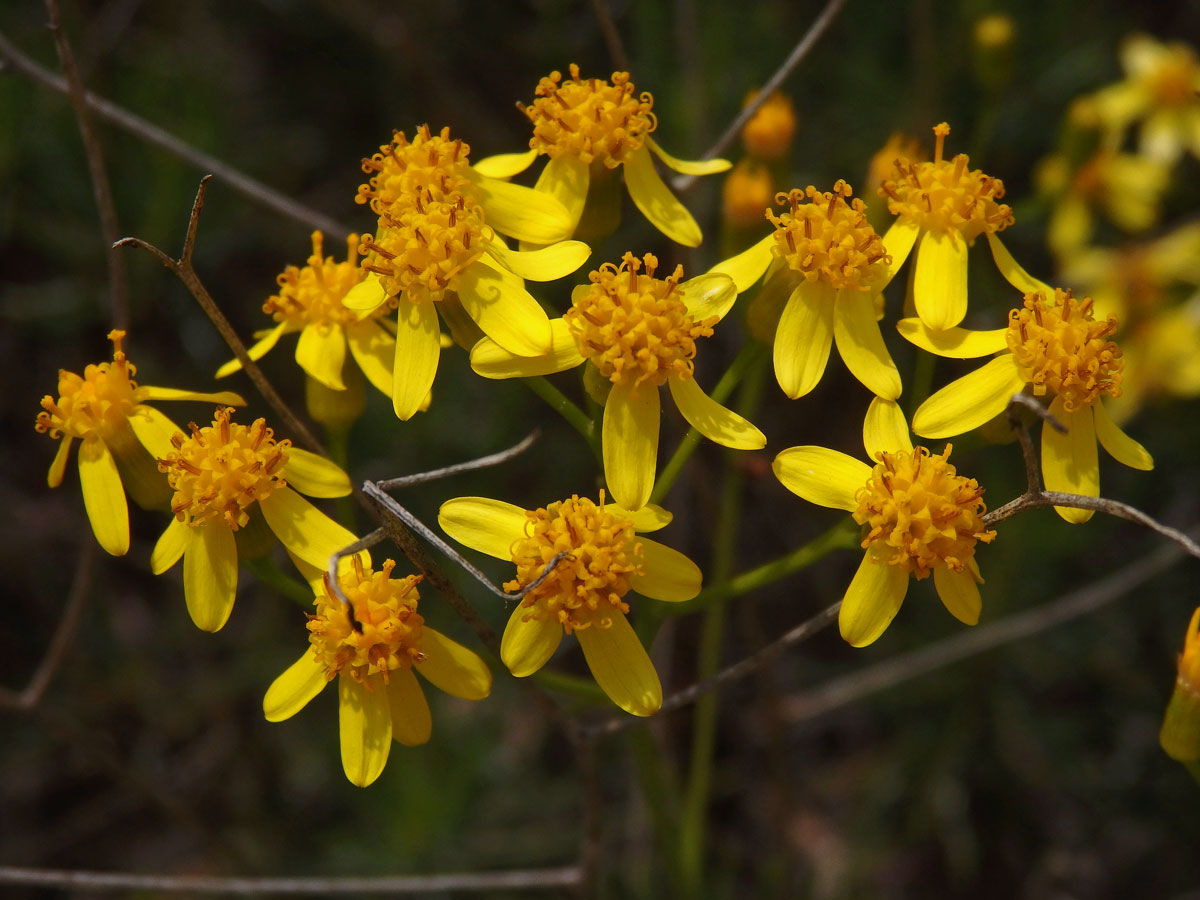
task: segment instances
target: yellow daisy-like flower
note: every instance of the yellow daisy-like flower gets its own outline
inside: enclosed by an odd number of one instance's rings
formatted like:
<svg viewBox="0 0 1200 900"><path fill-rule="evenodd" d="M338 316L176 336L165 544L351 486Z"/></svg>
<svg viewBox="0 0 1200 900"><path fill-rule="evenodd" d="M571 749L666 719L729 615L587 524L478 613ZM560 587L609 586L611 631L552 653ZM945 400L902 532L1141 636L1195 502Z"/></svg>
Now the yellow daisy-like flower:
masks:
<svg viewBox="0 0 1200 900"><path fill-rule="evenodd" d="M986 235L1002 274L1010 277L1002 258L1010 258L995 234L1013 223L1011 208L997 201L1005 195L1002 181L970 168L967 154L959 154L951 160L943 159L944 142L951 129L945 122L933 127L936 140L933 162L916 162L903 157L895 160L891 174L880 187L880 196L886 198L889 210L898 217L883 238L893 258L893 268L898 268L916 246L912 287L916 313L928 327L941 331L960 324L967 310L967 249L981 233Z"/></svg>
<svg viewBox="0 0 1200 900"><path fill-rule="evenodd" d="M1176 684L1160 732L1160 744L1170 757L1180 762L1189 763L1200 761L1200 606L1193 613L1185 634L1184 647L1178 658Z"/></svg>
<svg viewBox="0 0 1200 900"><path fill-rule="evenodd" d="M1153 468L1152 456L1113 421L1101 401L1104 395L1119 396L1124 362L1119 348L1109 338L1118 328L1115 316L1099 322L1094 318L1091 298L1076 299L1069 290L1027 292L1022 307L1010 311L1008 327L980 333L959 328L936 333L918 319L903 319L897 324L901 334L919 347L935 354L961 359L1000 354L978 370L942 388L924 402L913 417L913 430L920 435L933 438L957 435L977 427L1005 410L1012 396L1028 388L1035 396L1052 396L1049 410L1067 429L1065 434L1047 425L1042 426L1041 455L1044 482L1047 490L1099 497L1098 441L1119 462L1142 471ZM1093 515L1091 510L1055 507L1061 517L1072 523L1083 523Z"/></svg>
<svg viewBox="0 0 1200 900"><path fill-rule="evenodd" d="M775 160L784 157L790 148L797 125L797 119L791 99L777 90L768 97L743 127L741 134L743 143L749 155L762 160ZM758 90L753 90L746 96L743 106L749 105L758 95Z"/></svg>
<svg viewBox="0 0 1200 900"><path fill-rule="evenodd" d="M611 79L581 79L578 65L570 64L568 80L557 70L539 81L532 106L518 105L534 126L528 152L505 154L481 160L476 169L489 175L505 178L524 172L539 155L550 157L536 184L537 190L557 198L570 211L573 231L583 212L590 183L618 167L623 168L627 190L638 209L659 231L680 244L694 247L702 243L701 229L686 208L676 199L655 169L651 152L672 170L689 175L715 174L731 168L728 160L688 161L672 158L650 136L658 124L652 111L653 97L647 92L636 94L628 72L613 72Z"/></svg>
<svg viewBox="0 0 1200 900"><path fill-rule="evenodd" d="M745 157L737 163L726 177L722 189L722 215L725 222L736 229L754 229L761 224L764 210L770 205L775 195L774 180L767 166Z"/></svg>
<svg viewBox="0 0 1200 900"><path fill-rule="evenodd" d="M47 394L41 402L43 409L37 416L35 429L61 442L48 473L47 483L52 489L61 485L73 441L82 441L78 459L81 486L86 510L96 538L105 551L116 556L124 555L130 546L128 510L121 470L138 469L140 460L148 461L169 449L171 436L177 432L177 426L147 402L165 400L190 400L242 405L246 401L233 392L203 393L138 384L134 379L137 368L127 359L121 345L126 332L114 329L107 336L114 346L113 361L87 365L82 376L64 369L59 371L58 400Z"/></svg>
<svg viewBox="0 0 1200 900"><path fill-rule="evenodd" d="M490 378L533 376L563 371L588 361L613 385L606 398L602 430L602 450L606 480L615 500L627 509L640 509L648 501L655 479L661 410L659 387L666 383L683 417L702 434L720 444L737 449L761 449L766 437L750 422L714 401L697 385L693 375L697 340L708 336L737 300L734 285L727 276L709 274L681 283L682 266L665 279L654 278L658 262L651 253L643 261L626 252L619 267L608 262L588 275L590 283L575 288L572 308L552 323L552 350L542 357L520 357L485 337L471 351L471 365L477 373Z"/></svg>
<svg viewBox="0 0 1200 900"><path fill-rule="evenodd" d="M986 508L977 481L959 475L949 462L950 444L939 456L912 445L905 419L894 401L874 399L864 426L864 442L873 466L845 454L819 446L800 446L781 451L772 468L782 485L809 502L850 512L863 529L862 547L867 551L843 598L838 620L842 637L853 646L862 647L875 641L895 617L905 597L910 575L920 580L932 574L938 595L952 616L971 626L979 621L981 601L978 585L983 582L974 555L977 542L991 543L996 534L982 523Z"/></svg>
<svg viewBox="0 0 1200 900"><path fill-rule="evenodd" d="M190 437L176 431L158 463L174 491L170 507L175 516L152 551L151 568L155 574L164 573L183 556L185 600L194 623L203 630L213 632L223 627L233 609L239 563L234 533L248 525L255 504L269 527L293 556L323 570L333 554L355 541L355 537L299 495L297 490L316 498L340 497L350 493L351 486L346 472L318 455L292 446L290 440L276 440L262 417L248 427L231 421L231 408L218 408L211 425L200 427L192 422Z"/></svg>
<svg viewBox="0 0 1200 900"><path fill-rule="evenodd" d="M1173 165L1184 151L1200 158L1200 62L1193 48L1181 42L1161 43L1146 35L1140 34L1129 37L1121 47L1120 56L1127 80L1098 91L1093 97L1099 115L1107 127L1118 134L1131 124L1140 121L1139 148L1142 155Z"/></svg>
<svg viewBox="0 0 1200 900"><path fill-rule="evenodd" d="M353 358L369 381L385 395L391 396L396 339L380 324L380 318L394 308L395 302L381 304L374 310L362 315L345 307L341 300L369 274L359 266L359 235L350 235L347 241L347 259L340 261L324 256L323 235L319 230L311 234L312 252L305 267L289 266L276 278L280 290L263 304L263 312L273 317L277 324L273 329L256 336L261 339L247 350L251 359L258 360L273 348L285 334L300 332L295 359L306 374L332 391L346 391L343 372L348 347ZM242 364L235 359L222 366L215 374L218 379L240 370Z"/></svg>
<svg viewBox="0 0 1200 900"><path fill-rule="evenodd" d="M501 658L516 677L525 677L539 670L555 652L565 632L576 634L594 678L614 703L635 716L653 715L662 706L661 684L648 655L626 617L631 607L625 598L631 590L658 601L679 602L694 598L701 588L702 574L692 561L679 552L636 534L662 528L671 517L656 506L633 512L605 502L602 492L599 503L578 496L531 511L505 502L478 497L454 498L441 506L438 523L451 538L475 550L517 564L516 578L504 585L506 590L518 590L534 581L558 553L568 553L539 586L525 595L510 617L502 639Z"/></svg>
<svg viewBox="0 0 1200 900"><path fill-rule="evenodd" d="M814 186L775 196L776 203L790 206L781 216L765 211L776 230L742 253L715 266L712 271L731 275L739 293L749 288L764 272L768 273L760 294L787 294L774 339L774 366L778 382L789 398L799 398L814 389L823 374L834 342L849 371L875 395L893 400L902 392L900 375L887 350L878 323L882 291L890 281L903 258L869 225L861 199L851 199L852 189L843 179L836 182L832 192L819 192Z"/></svg>
<svg viewBox="0 0 1200 900"><path fill-rule="evenodd" d="M427 625L417 611L419 596L417 587L423 576L391 577L395 563L388 558L377 573L365 553L351 559L352 564L339 579L339 586L353 608L353 617L333 591L327 572L314 580L316 614L308 615L309 649L272 683L263 700L266 720L278 723L296 714L331 681L338 678L341 759L346 777L361 788L374 782L383 771L393 741L412 747L429 741L432 725L429 705L414 670L445 693L467 700L479 700L489 696L493 677L480 656Z"/></svg>
<svg viewBox="0 0 1200 900"><path fill-rule="evenodd" d="M392 391L394 411L405 421L423 407L434 380L440 354L440 331L436 303L451 291L483 332L514 354L535 356L550 348L550 321L541 306L524 288L523 279L550 281L574 272L591 252L581 241L562 241L573 227L567 212L554 197L488 177L469 167L469 147L460 140L450 140L448 128L436 136L424 125L410 142L401 131L362 167L372 174L368 184L360 186L357 202L368 203L380 219L377 234L362 236L363 267L371 273L342 299L346 307L363 313L395 297L398 308ZM496 232L549 247L526 253L510 250Z"/></svg>

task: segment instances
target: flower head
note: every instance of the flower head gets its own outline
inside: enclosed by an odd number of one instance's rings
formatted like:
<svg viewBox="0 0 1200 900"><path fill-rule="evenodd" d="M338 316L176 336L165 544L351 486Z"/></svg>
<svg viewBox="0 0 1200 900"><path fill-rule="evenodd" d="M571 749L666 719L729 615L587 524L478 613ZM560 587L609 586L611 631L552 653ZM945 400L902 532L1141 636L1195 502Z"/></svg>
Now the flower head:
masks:
<svg viewBox="0 0 1200 900"><path fill-rule="evenodd" d="M1119 396L1124 362L1120 351L1110 337L1117 328L1116 318L1096 321L1090 298L1076 299L1071 292L1059 289L1052 294L1037 290L1025 294L1022 306L1010 311L1008 327L982 333L957 328L935 333L918 319L903 319L897 324L902 335L921 348L940 355L960 358L979 357L1007 350L981 368L937 391L915 412L913 431L927 437L946 437L969 431L1001 413L1015 394L1027 389L1037 396L1051 396L1049 411L1066 429L1065 434L1047 425L1042 428L1042 467L1046 489L1090 496L1099 496L1097 439L1116 460L1136 469L1151 469L1154 462L1145 449L1121 430L1101 404L1102 396ZM1086 522L1092 511L1055 507L1061 516L1071 522Z"/></svg>
<svg viewBox="0 0 1200 900"><path fill-rule="evenodd" d="M728 174L722 188L722 214L726 223L736 229L751 229L761 224L764 211L771 203L775 195L774 180L769 170L764 164L745 158L738 162Z"/></svg>
<svg viewBox="0 0 1200 900"><path fill-rule="evenodd" d="M128 473L169 447L170 438L178 428L146 401L179 399L238 404L246 402L238 395L230 392L200 393L137 384L135 366L128 360L122 346L126 332L114 329L108 336L113 345L113 361L87 365L82 376L66 370L59 370L58 397L45 396L34 428L61 442L48 474L49 487L57 487L62 481L71 445L77 439L81 441L79 460L81 485L87 512L98 542L110 554L123 555L129 548L128 511L120 469Z"/></svg>
<svg viewBox="0 0 1200 900"><path fill-rule="evenodd" d="M705 274L684 283L682 266L664 278L657 277L658 259L649 253L640 259L627 252L618 266L608 262L589 274L589 284L575 288L571 309L552 323L552 351L537 358L518 357L486 338L471 350L472 369L488 378L502 378L551 374L588 362L613 385L606 398L602 430L602 450L606 480L613 497L627 509L639 509L648 501L655 479L661 406L658 388L666 383L683 417L707 438L739 450L765 447L766 437L750 422L712 400L693 379L697 342L713 334L713 328L732 307L737 296L732 281L725 275Z"/></svg>
<svg viewBox="0 0 1200 900"><path fill-rule="evenodd" d="M389 559L376 572L362 553L351 558L351 564L337 580L350 608L338 597L326 572L314 587L316 612L307 621L310 645L306 653L273 682L263 700L266 719L277 723L297 713L331 681L338 679L342 765L348 779L358 786L368 786L383 772L393 740L412 747L429 741L432 728L430 709L414 671L448 694L468 700L481 700L491 692L491 673L478 655L426 625L418 611L420 575L392 578L395 562Z"/></svg>
<svg viewBox="0 0 1200 900"><path fill-rule="evenodd" d="M238 556L234 533L249 525L256 510L292 555L322 569L333 553L354 542L354 537L301 497L296 490L321 498L344 496L350 492L349 479L341 469L318 455L293 447L289 440L278 440L261 417L248 426L231 421L232 408L218 408L210 425L189 424L190 436L176 431L159 463L174 492L170 505L174 518L159 540L150 559L155 575L167 571L183 556L185 597L193 622L205 631L218 631L227 621L235 599Z"/></svg>
<svg viewBox="0 0 1200 900"><path fill-rule="evenodd" d="M786 155L790 148L797 124L796 114L791 100L781 92L775 91L765 100L742 128L741 137L749 155L757 159L768 160L780 159ZM745 106L757 97L759 91L753 90L746 96Z"/></svg>
<svg viewBox="0 0 1200 900"><path fill-rule="evenodd" d="M815 504L848 510L863 528L861 545L866 553L844 597L839 615L840 634L854 646L865 646L878 638L896 615L905 596L910 575L919 580L933 576L936 590L946 608L964 624L977 624L982 606L978 586L983 581L974 558L977 542L991 543L996 533L985 526L983 492L975 480L960 476L949 462L950 445L938 456L910 442L907 425L894 401L874 399L864 429L864 442L875 464L871 466L834 450L813 446L794 447L780 452L772 468L786 488Z"/></svg>
<svg viewBox="0 0 1200 900"><path fill-rule="evenodd" d="M634 715L652 715L662 702L661 684L650 660L627 619L630 591L658 600L676 602L692 599L701 589L701 572L686 556L636 533L663 527L671 517L655 506L633 512L605 503L602 493L598 503L577 495L532 511L486 498L458 498L442 505L438 523L448 535L469 547L516 564L516 577L504 587L514 591L532 583L559 553L566 554L543 582L525 595L511 615L502 640L501 657L516 677L524 677L540 669L551 658L565 633L577 636L593 676L613 702Z"/></svg>

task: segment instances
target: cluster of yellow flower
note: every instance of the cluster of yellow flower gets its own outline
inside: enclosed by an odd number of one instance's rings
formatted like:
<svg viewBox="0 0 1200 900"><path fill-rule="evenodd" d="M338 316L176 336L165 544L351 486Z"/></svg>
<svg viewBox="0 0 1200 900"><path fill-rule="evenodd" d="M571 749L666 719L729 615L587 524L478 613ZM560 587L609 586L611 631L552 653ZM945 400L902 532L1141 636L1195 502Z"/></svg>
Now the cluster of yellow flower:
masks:
<svg viewBox="0 0 1200 900"><path fill-rule="evenodd" d="M1101 397L1119 395L1124 359L1110 338L1116 320L1095 317L1093 302L1029 276L997 236L1014 219L1000 180L970 167L966 154L945 158L948 124L937 125L932 160L897 154L878 191L894 220L880 235L846 182L773 194L779 213L758 203L763 236L695 278L645 252L600 263L571 292L571 307L553 319L525 286L575 274L614 223L605 186L621 175L634 204L660 232L683 246L700 245L701 227L658 175L653 157L681 174L724 172L727 161L679 161L657 145L651 94L637 94L627 73L585 80L575 65L542 79L524 112L533 127L528 150L471 162L468 144L423 125L411 138L400 132L362 164L369 178L356 197L378 217L374 233L350 237L346 261L327 258L318 232L306 267L288 267L263 310L277 322L249 351L257 360L289 332L300 332L295 359L320 390L308 393L314 417L327 422L352 403L320 402L321 391L348 395L365 379L388 396L402 421L428 407L442 348L464 345L475 373L490 379L539 377L585 365L591 394L603 405L600 446L609 503L576 495L532 510L480 496L451 499L440 508L439 525L461 544L517 566L508 591L528 587L557 556L559 563L514 609L502 639L501 659L516 677L530 675L547 662L565 634L576 634L596 682L617 705L635 715L652 715L662 704L662 684L628 618L631 592L667 602L688 601L701 589L701 570L685 555L640 535L666 526L672 515L650 501L656 483L662 384L698 433L735 450L762 450L768 436L696 384L694 360L699 348L756 283L778 384L787 398L802 398L822 379L832 345L872 398L862 429L868 463L822 446L799 446L779 451L772 468L783 486L811 502L848 511L862 528L863 561L845 594L839 619L843 638L858 647L876 640L898 612L910 578L930 577L947 609L965 624L977 623L981 609L976 544L992 540L979 485L949 464L949 444L939 454L914 444L899 405L903 382L882 334L883 291L909 260L910 316L896 323L900 334L922 350L950 358L994 357L979 370L937 391L915 412L913 431L930 439L962 434L1001 414L1015 392L1043 397L1068 432L1042 429L1042 460L1049 489L1097 496L1097 441L1126 466L1151 468L1151 457L1106 414ZM491 675L479 656L426 626L417 611L419 577L392 578L392 560L376 570L365 550L345 559L334 576L325 566L356 538L291 489L319 498L347 495L351 482L341 468L276 438L261 419L246 427L230 420L240 397L137 386L114 331L115 361L61 376L58 400L46 397L37 428L65 439L50 471L51 486L60 483L71 438L81 438L80 473L87 510L103 548L118 555L130 546L122 480L152 461L169 489L173 519L153 550L152 569L162 573L183 556L187 606L197 626L215 632L230 615L237 579L237 542L261 520L278 536L315 594L307 651L269 689L263 706L272 722L290 717L337 676L343 765L351 782L367 785L382 772L392 740L414 745L430 737L429 708L410 668L452 695L479 700L490 691ZM984 332L966 331L968 250L981 235L1014 294L1006 326ZM775 99L745 140L765 159L787 147L795 122L789 104ZM165 398L220 403L211 424L182 431L147 403ZM532 189L509 182L541 156L548 158ZM1066 520L1081 523L1090 513L1062 508Z"/></svg>

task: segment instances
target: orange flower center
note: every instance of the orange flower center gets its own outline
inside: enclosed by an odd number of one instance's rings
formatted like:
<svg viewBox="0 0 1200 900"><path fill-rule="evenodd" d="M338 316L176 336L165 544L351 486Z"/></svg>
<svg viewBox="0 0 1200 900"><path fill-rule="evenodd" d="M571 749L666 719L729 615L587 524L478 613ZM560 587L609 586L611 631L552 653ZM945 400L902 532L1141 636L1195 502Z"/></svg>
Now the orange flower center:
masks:
<svg viewBox="0 0 1200 900"><path fill-rule="evenodd" d="M921 228L941 233L956 232L968 241L981 234L1001 231L1013 222L1011 207L995 202L1004 196L1004 183L977 170L968 170L969 156L961 153L948 162L942 159L944 140L951 130L945 122L933 128L936 138L935 157L933 162L915 162L903 157L895 160L891 174L880 187L880 197L888 197L888 208L894 215L903 216L919 224Z"/></svg>
<svg viewBox="0 0 1200 900"><path fill-rule="evenodd" d="M410 575L397 580L390 577L395 565L393 560L387 559L379 572L363 567L360 556L352 556L353 570L341 576L339 586L353 608L353 617L362 627L361 633L354 627L349 611L334 593L327 573L323 592L315 597L316 613L309 615L308 627L313 653L325 669L327 679L331 680L340 673L346 673L355 680L368 686L367 677L379 673L386 684L391 670L408 668L424 659L421 647L423 619L417 612L419 597L417 586L424 576Z"/></svg>
<svg viewBox="0 0 1200 900"><path fill-rule="evenodd" d="M1067 411L1095 403L1102 394L1120 397L1124 361L1117 345L1107 338L1117 330L1117 319L1111 315L1102 323L1094 319L1091 299L1076 300L1071 292L1058 289L1051 304L1043 292L1025 294L1023 307L1010 311L1006 339L1021 377L1031 385L1035 395L1042 396L1048 391L1062 398Z"/></svg>
<svg viewBox="0 0 1200 900"><path fill-rule="evenodd" d="M598 162L611 169L623 163L631 153L641 148L647 135L655 130L658 121L652 112L653 96L646 91L634 98L634 87L627 72L613 72L611 82L600 79L580 80L579 66L573 63L569 67L570 79L563 81L562 72L556 71L541 79L535 91L536 98L531 106L517 104L535 126L529 146L541 155L556 157L560 154L574 155L587 164Z"/></svg>
<svg viewBox="0 0 1200 900"><path fill-rule="evenodd" d="M933 455L921 446L912 451L880 452L868 483L855 494L858 506L853 515L856 522L866 526L862 546L886 549L886 564L903 567L918 579L926 578L932 569L940 565L956 572L969 571L966 564L973 557L977 541L992 542L996 532L986 529L982 520L986 507L981 498L983 493L975 480L956 475L954 467L947 462L952 446L947 445L942 455Z"/></svg>
<svg viewBox="0 0 1200 900"><path fill-rule="evenodd" d="M402 131L394 132L392 142L380 147L380 151L362 162L363 173L374 173L367 184L359 185L355 202L368 205L380 217L398 203L409 207L417 197L430 196L440 198L469 190L469 145L458 139L450 140L448 126L435 136L427 124L419 128L410 143Z"/></svg>
<svg viewBox="0 0 1200 900"><path fill-rule="evenodd" d="M286 439L277 442L261 417L248 427L230 421L233 408L218 408L211 426L200 427L190 422L191 437L177 433L172 439L175 450L159 461L159 470L166 473L174 494L171 501L172 511L178 520L194 526L220 517L233 531L249 523L248 506L287 485L281 472L287 461L291 441Z"/></svg>
<svg viewBox="0 0 1200 900"><path fill-rule="evenodd" d="M603 510L604 495L601 491L599 505L578 496L527 513L526 536L513 543L511 553L517 568L517 577L503 586L510 591L519 589L535 580L558 553L567 551L572 557L562 559L546 580L522 599L525 620L556 620L568 632L589 627L610 628L613 615L629 613L629 605L622 600L631 587L630 576L644 574L641 546L636 540L632 522Z"/></svg>
<svg viewBox="0 0 1200 900"><path fill-rule="evenodd" d="M42 410L37 416L35 429L57 440L65 434L72 438L108 438L128 428L128 420L139 400L135 366L127 360L120 344L127 333L121 330L112 330L107 337L114 344L113 362L87 365L83 377L65 370L59 370L58 400L47 394L41 401Z"/></svg>
<svg viewBox="0 0 1200 900"><path fill-rule="evenodd" d="M797 120L792 101L777 90L768 97L743 127L741 137L748 153L753 157L770 160L782 158L789 150L797 124ZM755 90L749 93L743 105L747 105L757 97L759 91Z"/></svg>
<svg viewBox="0 0 1200 900"><path fill-rule="evenodd" d="M645 254L644 264L627 251L620 266L607 263L589 274L590 288L573 301L573 306L563 316L582 354L615 384L624 384L661 386L669 376L692 377L697 338L709 337L718 319L714 316L699 322L693 320L677 290L683 271L681 265L666 279L653 278L658 260L651 254Z"/></svg>
<svg viewBox="0 0 1200 900"><path fill-rule="evenodd" d="M280 323L288 323L296 331L312 324L326 333L331 325L349 326L360 320L360 315L342 305L342 300L349 291L363 279L365 272L358 265L358 235L351 234L347 240L348 253L346 259L340 262L323 256L323 235L319 230L312 233L312 253L304 267L290 266L276 278L280 293L267 298L262 310ZM387 311L387 304L381 304L372 315L378 316Z"/></svg>
<svg viewBox="0 0 1200 900"><path fill-rule="evenodd" d="M768 209L765 215L775 227L773 253L809 281L823 280L834 289L867 291L885 274L890 260L881 239L867 221L864 202L857 198L848 203L853 188L840 178L831 192L820 192L813 186L775 196L776 204L790 203L790 211L777 216Z"/></svg>

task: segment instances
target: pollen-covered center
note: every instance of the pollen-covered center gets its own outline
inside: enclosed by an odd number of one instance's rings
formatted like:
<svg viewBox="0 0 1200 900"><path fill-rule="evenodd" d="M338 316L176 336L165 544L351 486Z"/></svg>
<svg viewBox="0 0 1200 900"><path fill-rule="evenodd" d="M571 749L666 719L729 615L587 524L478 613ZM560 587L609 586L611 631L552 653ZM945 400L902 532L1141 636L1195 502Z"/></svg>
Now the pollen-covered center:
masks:
<svg viewBox="0 0 1200 900"><path fill-rule="evenodd" d="M862 547L885 551L882 557L887 564L902 567L919 579L926 578L934 567L943 566L955 572L969 571L968 561L973 557L977 540L989 543L995 538L995 531L986 529L981 516L987 511L982 499L983 492L975 480L956 475L955 468L947 462L952 447L948 444L941 455L932 455L926 448L918 447L911 451L880 452L868 483L855 494L858 506L852 515L857 523L866 526Z"/></svg>
<svg viewBox="0 0 1200 900"><path fill-rule="evenodd" d="M107 336L114 346L113 361L87 365L83 377L65 370L59 370L58 400L47 394L40 403L44 410L37 415L35 429L57 440L65 434L70 438L108 437L129 426L127 421L138 401L135 365L127 361L121 345L126 332L114 329Z"/></svg>
<svg viewBox="0 0 1200 900"><path fill-rule="evenodd" d="M423 619L417 612L419 597L417 586L422 579L419 574L397 579L390 578L396 562L388 558L379 572L364 566L358 555L352 559L353 569L340 577L339 586L353 609L353 618L361 627L361 632L355 628L348 609L337 597L326 573L323 592L315 598L316 614L309 614L308 629L313 653L324 668L328 681L343 672L369 688L368 676L378 673L386 684L392 670L409 668L424 659L421 647Z"/></svg>
<svg viewBox="0 0 1200 900"><path fill-rule="evenodd" d="M880 196L887 198L890 212L916 222L924 229L941 233L956 232L969 241L983 233L996 233L1014 222L1009 205L996 202L1006 194L1000 180L968 168L969 156L960 153L948 162L942 158L945 138L950 132L949 124L941 123L933 128L936 139L934 160L930 162L915 162L903 157L896 159L891 173L880 188Z"/></svg>
<svg viewBox="0 0 1200 900"><path fill-rule="evenodd" d="M402 131L395 131L392 142L381 146L380 152L362 160L362 171L371 175L367 184L360 185L355 200L358 204L368 204L375 214L381 217L395 205L411 206L418 197L442 198L455 193L471 192L468 176L470 146L459 139L450 140L448 127L444 127L438 135L433 135L427 124L420 127L410 142Z"/></svg>
<svg viewBox="0 0 1200 900"><path fill-rule="evenodd" d="M287 323L297 330L312 325L322 329L334 325L350 326L361 319L361 313L345 308L341 301L350 290L362 280L364 273L359 266L358 235L350 235L347 240L348 251L347 258L341 262L323 255L323 235L319 230L312 233L312 254L304 267L290 266L276 278L280 291L266 300L262 310L280 323ZM378 316L387 311L387 304L381 304L370 316Z"/></svg>
<svg viewBox="0 0 1200 900"><path fill-rule="evenodd" d="M773 252L808 281L822 280L835 289L867 291L885 275L890 259L879 236L867 221L865 203L857 198L847 203L852 194L851 186L839 178L832 192L820 192L813 186L775 195L776 204L790 203L790 211L776 215L768 209L765 214L775 227Z"/></svg>
<svg viewBox="0 0 1200 900"><path fill-rule="evenodd" d="M658 262L652 254L645 254L644 263L627 251L620 266L607 263L589 274L590 288L578 296L563 317L576 341L580 352L614 383L639 385L644 382L660 387L669 376L692 377L697 338L710 337L718 318L713 316L697 322L692 318L678 290L678 284L683 274L681 265L666 279L653 278Z"/></svg>
<svg viewBox="0 0 1200 900"><path fill-rule="evenodd" d="M1010 310L1006 339L1021 377L1031 385L1035 395L1042 396L1048 391L1061 398L1067 411L1095 403L1102 394L1120 397L1124 361L1120 349L1107 337L1117 330L1117 320L1112 315L1100 323L1094 319L1091 297L1078 301L1070 291L1058 289L1051 303L1042 292L1026 293L1022 308Z"/></svg>
<svg viewBox="0 0 1200 900"><path fill-rule="evenodd" d="M166 473L174 493L170 507L179 521L195 526L219 518L234 531L250 522L247 507L287 485L281 473L288 459L289 440L276 441L261 417L248 427L229 420L234 409L227 407L216 410L212 425L201 428L190 422L191 435L187 438L178 432L172 439L175 450L159 461L159 470Z"/></svg>
<svg viewBox="0 0 1200 900"><path fill-rule="evenodd" d="M503 586L508 591L517 590L534 581L557 554L565 551L571 555L560 560L547 579L522 599L525 620L552 620L561 623L567 633L592 626L610 628L613 616L628 613L630 607L622 599L631 588L630 577L644 574L641 545L637 542L632 522L603 510L604 496L602 491L599 505L577 495L527 513L526 536L514 542L510 551L518 570L516 578Z"/></svg>
<svg viewBox="0 0 1200 900"><path fill-rule="evenodd" d="M561 72L555 71L540 80L532 106L518 105L534 125L530 148L553 158L561 154L576 156L585 163L598 162L613 169L627 160L629 155L642 147L646 136L657 128L657 120L652 112L653 96L646 91L634 97L635 89L627 72L613 72L611 82L601 79L581 79L578 65L570 64L570 79L564 81Z"/></svg>

